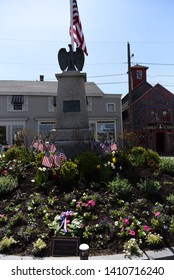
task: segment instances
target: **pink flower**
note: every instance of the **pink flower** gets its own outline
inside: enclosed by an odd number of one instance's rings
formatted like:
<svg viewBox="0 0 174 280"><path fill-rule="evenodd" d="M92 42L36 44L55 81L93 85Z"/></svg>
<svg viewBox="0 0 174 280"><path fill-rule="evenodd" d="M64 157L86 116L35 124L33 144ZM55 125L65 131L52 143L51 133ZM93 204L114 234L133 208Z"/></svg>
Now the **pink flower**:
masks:
<svg viewBox="0 0 174 280"><path fill-rule="evenodd" d="M89 205L94 206L96 205L96 202L93 200L89 200L88 203Z"/></svg>
<svg viewBox="0 0 174 280"><path fill-rule="evenodd" d="M155 215L155 216L159 216L161 213L160 212L156 212Z"/></svg>
<svg viewBox="0 0 174 280"><path fill-rule="evenodd" d="M96 204L97 203L93 200L89 200L86 204L83 205L86 207L91 206L95 206Z"/></svg>
<svg viewBox="0 0 174 280"><path fill-rule="evenodd" d="M4 218L6 216L4 214L0 214L0 218Z"/></svg>
<svg viewBox="0 0 174 280"><path fill-rule="evenodd" d="M129 231L130 235L135 236L135 234L136 234L134 230L131 230Z"/></svg>
<svg viewBox="0 0 174 280"><path fill-rule="evenodd" d="M129 221L127 218L125 219L124 220L125 225L129 225Z"/></svg>
<svg viewBox="0 0 174 280"><path fill-rule="evenodd" d="M148 232L149 230L150 232L150 227L146 225L144 226L144 230Z"/></svg>
<svg viewBox="0 0 174 280"><path fill-rule="evenodd" d="M78 201L77 203L77 207L81 207L80 206L82 203L82 201Z"/></svg>

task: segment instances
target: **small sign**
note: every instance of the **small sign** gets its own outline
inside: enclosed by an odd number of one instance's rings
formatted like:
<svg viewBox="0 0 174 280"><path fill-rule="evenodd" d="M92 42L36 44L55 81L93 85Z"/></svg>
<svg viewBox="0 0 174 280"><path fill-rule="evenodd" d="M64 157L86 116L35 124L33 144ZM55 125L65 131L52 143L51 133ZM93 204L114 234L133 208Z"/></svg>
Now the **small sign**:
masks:
<svg viewBox="0 0 174 280"><path fill-rule="evenodd" d="M78 256L79 254L79 252L80 238L76 237L52 237L51 242L51 254L53 257L68 256Z"/></svg>

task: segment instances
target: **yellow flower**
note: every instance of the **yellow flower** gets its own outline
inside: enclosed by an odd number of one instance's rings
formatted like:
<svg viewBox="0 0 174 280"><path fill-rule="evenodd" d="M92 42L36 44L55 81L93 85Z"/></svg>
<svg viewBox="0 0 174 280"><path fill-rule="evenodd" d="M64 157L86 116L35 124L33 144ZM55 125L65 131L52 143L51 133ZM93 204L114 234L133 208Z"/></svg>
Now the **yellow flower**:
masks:
<svg viewBox="0 0 174 280"><path fill-rule="evenodd" d="M113 164L114 163L116 162L116 158L114 156L112 159Z"/></svg>
<svg viewBox="0 0 174 280"><path fill-rule="evenodd" d="M100 169L101 166L99 165L97 165L97 169Z"/></svg>

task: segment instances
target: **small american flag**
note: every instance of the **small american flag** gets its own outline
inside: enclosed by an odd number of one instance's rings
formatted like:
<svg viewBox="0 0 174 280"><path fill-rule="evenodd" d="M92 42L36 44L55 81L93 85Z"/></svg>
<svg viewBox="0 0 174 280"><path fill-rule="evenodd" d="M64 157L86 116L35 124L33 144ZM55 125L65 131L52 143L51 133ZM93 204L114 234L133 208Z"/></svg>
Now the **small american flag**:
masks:
<svg viewBox="0 0 174 280"><path fill-rule="evenodd" d="M114 144L111 144L111 151L113 151L117 150L117 146L116 143L112 143Z"/></svg>
<svg viewBox="0 0 174 280"><path fill-rule="evenodd" d="M66 157L64 153L62 152L56 152L53 158L54 158L54 165L60 167L62 162L65 161L66 161L67 158Z"/></svg>
<svg viewBox="0 0 174 280"><path fill-rule="evenodd" d="M54 160L52 154L51 156L49 152L46 152L44 156L42 161L42 165L48 167L52 167L53 163Z"/></svg>
<svg viewBox="0 0 174 280"><path fill-rule="evenodd" d="M79 47L83 50L86 55L88 55L88 54L84 38L84 35L82 29L82 25L80 20L79 13L78 9L77 2L78 1L74 0L70 3L72 3L72 9L73 25L73 40L76 44L78 48ZM70 36L71 34L71 26L70 28Z"/></svg>

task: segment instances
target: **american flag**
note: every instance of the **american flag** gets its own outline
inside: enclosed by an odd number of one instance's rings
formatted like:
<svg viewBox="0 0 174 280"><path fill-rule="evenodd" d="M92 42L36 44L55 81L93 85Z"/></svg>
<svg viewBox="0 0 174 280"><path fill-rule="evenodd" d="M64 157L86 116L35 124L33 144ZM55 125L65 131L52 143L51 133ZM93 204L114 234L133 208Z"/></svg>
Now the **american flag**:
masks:
<svg viewBox="0 0 174 280"><path fill-rule="evenodd" d="M53 163L54 160L52 154L51 156L49 152L46 152L44 156L42 161L42 165L48 167L52 167Z"/></svg>
<svg viewBox="0 0 174 280"><path fill-rule="evenodd" d="M60 167L63 160L64 161L67 159L64 153L62 152L57 152L59 153L56 152L53 158L54 158L54 165Z"/></svg>
<svg viewBox="0 0 174 280"><path fill-rule="evenodd" d="M78 1L75 0L71 1L72 5L72 10L71 8L72 13L73 23L73 40L76 44L78 48L79 47L83 50L86 55L88 55L88 54L84 38L84 35L82 29L82 25L80 20L79 13L78 9L77 2ZM71 26L70 28L70 36L71 34Z"/></svg>
<svg viewBox="0 0 174 280"><path fill-rule="evenodd" d="M117 150L117 146L116 143L112 143L114 144L111 144L111 151L113 151Z"/></svg>

